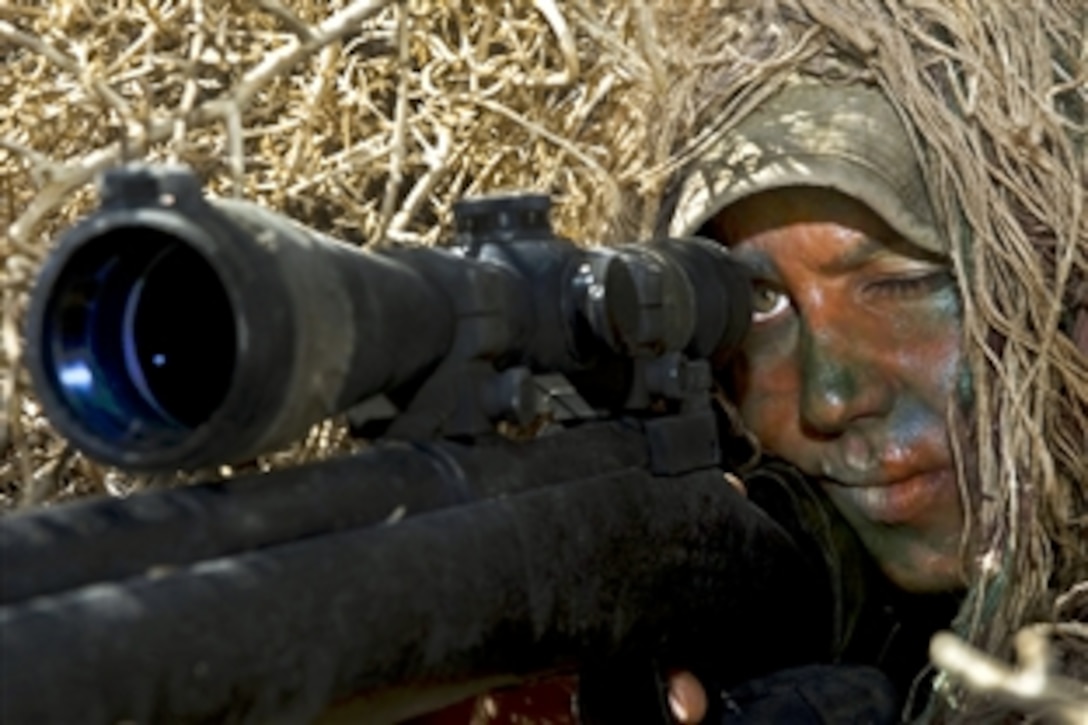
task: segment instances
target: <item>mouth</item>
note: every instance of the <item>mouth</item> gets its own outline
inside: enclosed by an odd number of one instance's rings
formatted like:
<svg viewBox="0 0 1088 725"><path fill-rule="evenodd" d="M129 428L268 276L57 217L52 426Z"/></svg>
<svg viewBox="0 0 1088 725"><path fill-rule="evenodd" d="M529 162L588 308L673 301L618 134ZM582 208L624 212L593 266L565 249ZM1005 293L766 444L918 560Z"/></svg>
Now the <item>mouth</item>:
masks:
<svg viewBox="0 0 1088 725"><path fill-rule="evenodd" d="M949 468L913 476L885 484L873 485L847 485L831 481L826 482L825 487L829 494L857 510L871 521L889 525L897 525L917 523L937 514L947 506L947 500L958 498L954 474Z"/></svg>

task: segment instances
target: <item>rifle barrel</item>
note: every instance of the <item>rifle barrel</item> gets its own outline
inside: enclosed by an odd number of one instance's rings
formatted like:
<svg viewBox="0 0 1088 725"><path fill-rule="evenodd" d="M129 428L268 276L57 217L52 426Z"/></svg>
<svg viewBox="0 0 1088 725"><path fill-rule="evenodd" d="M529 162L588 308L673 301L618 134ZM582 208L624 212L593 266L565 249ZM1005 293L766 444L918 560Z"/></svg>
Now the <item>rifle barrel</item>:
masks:
<svg viewBox="0 0 1088 725"><path fill-rule="evenodd" d="M281 470L165 490L144 491L125 498L95 498L10 515L0 520L0 605L103 581L116 581L152 572L351 528L379 524L393 517L409 517L427 511L520 492L647 465L646 440L633 425L610 421L584 424L575 429L520 444L499 438L470 445L447 442L415 443L384 441L354 455Z"/></svg>
<svg viewBox="0 0 1088 725"><path fill-rule="evenodd" d="M726 652L723 679L750 676L819 654L828 630L828 597L792 541L768 518L710 471L676 479L656 479L638 470L427 513L385 525L348 530L118 583L104 583L0 608L0 696L9 722L295 721L312 718L331 702L357 692L378 691L392 683L436 686L502 675L520 675L616 656L654 655L664 662L682 662L693 653Z"/></svg>

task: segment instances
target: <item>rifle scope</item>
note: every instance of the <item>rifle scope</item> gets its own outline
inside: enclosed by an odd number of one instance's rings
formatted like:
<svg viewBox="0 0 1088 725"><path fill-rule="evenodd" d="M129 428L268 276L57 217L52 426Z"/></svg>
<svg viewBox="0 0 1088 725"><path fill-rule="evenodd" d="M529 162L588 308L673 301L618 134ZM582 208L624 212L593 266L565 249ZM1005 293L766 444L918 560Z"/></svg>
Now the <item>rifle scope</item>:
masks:
<svg viewBox="0 0 1088 725"><path fill-rule="evenodd" d="M703 240L670 240L610 249L585 249L553 234L548 221L549 200L542 196L501 197L459 203L457 249L395 247L369 252L341 243L249 202L206 199L194 174L183 167L129 165L105 173L100 183L101 207L66 233L44 266L29 305L27 362L38 396L52 422L78 449L106 463L142 471L189 469L247 459L303 435L309 426L377 394L416 389L436 368L452 359L486 361L497 370L516 365L556 373L584 371L602 360L654 356L675 351L702 358L737 345L747 330L751 302L748 279L724 249Z"/></svg>

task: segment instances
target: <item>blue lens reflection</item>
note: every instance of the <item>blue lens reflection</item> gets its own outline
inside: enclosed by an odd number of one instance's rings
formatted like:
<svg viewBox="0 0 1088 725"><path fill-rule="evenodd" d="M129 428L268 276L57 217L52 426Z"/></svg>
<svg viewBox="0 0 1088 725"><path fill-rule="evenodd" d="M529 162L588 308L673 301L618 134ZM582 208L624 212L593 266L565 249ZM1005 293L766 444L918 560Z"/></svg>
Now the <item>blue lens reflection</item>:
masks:
<svg viewBox="0 0 1088 725"><path fill-rule="evenodd" d="M73 361L68 364L62 366L59 371L59 378L62 386L66 389L73 393L77 393L90 391L94 383L94 375L88 366L82 361Z"/></svg>

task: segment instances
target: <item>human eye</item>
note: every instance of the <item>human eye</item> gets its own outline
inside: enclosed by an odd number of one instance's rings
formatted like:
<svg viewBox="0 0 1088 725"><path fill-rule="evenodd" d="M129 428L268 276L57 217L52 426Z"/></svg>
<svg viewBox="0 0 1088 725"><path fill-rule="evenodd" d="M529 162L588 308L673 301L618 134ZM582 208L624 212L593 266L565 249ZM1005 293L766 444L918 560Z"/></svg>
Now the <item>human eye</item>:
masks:
<svg viewBox="0 0 1088 725"><path fill-rule="evenodd" d="M952 285L953 279L951 271L943 268L920 271L907 272L882 276L870 282L866 287L866 292L875 297L895 299L914 299L927 297L948 288Z"/></svg>
<svg viewBox="0 0 1088 725"><path fill-rule="evenodd" d="M752 321L754 325L768 322L784 314L791 306L791 301L788 295L778 287L768 282L757 280L753 282L753 308Z"/></svg>

